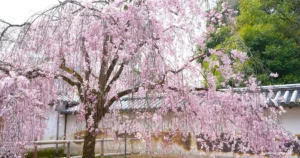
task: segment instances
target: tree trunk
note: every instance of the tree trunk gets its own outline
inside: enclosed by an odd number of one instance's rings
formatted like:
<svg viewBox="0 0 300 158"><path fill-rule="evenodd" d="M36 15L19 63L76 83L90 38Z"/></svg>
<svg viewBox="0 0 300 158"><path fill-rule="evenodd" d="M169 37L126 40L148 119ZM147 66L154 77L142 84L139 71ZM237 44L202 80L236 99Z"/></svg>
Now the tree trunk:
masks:
<svg viewBox="0 0 300 158"><path fill-rule="evenodd" d="M85 136L84 139L83 154L82 158L94 158L95 156L95 143L96 135L88 131L87 131Z"/></svg>
<svg viewBox="0 0 300 158"><path fill-rule="evenodd" d="M97 104L96 105L96 109L89 109L88 110L85 116L86 124L86 133L84 139L83 153L82 158L94 158L95 156L95 151L96 135L95 131L93 130L94 132L90 132L91 127L89 127L88 122L90 115L92 115L94 122L93 129L97 129L100 121L102 119L106 112L104 108L104 105L105 101L102 97L98 97L100 98ZM93 114L92 111L95 110L97 114Z"/></svg>

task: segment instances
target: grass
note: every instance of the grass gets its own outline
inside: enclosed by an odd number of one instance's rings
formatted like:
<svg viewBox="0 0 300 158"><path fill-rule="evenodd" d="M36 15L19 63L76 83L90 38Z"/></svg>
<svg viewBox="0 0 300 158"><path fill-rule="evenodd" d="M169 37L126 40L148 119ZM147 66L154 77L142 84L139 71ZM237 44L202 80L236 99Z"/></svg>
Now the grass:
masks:
<svg viewBox="0 0 300 158"><path fill-rule="evenodd" d="M56 154L56 149L54 148L50 148L46 149L40 150L38 152L38 158L54 158ZM64 150L63 148L59 148L58 151L58 156L61 157L65 157L66 155L65 153L64 155ZM34 152L28 152L26 156L24 157L27 158L34 158Z"/></svg>

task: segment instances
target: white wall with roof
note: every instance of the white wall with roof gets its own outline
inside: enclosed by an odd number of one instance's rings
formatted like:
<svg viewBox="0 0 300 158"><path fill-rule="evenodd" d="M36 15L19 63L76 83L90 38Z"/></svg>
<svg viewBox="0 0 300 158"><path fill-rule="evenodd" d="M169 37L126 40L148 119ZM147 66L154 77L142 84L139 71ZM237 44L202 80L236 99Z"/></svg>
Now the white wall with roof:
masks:
<svg viewBox="0 0 300 158"><path fill-rule="evenodd" d="M295 91L300 91L300 84L295 84L291 85L285 85L273 86L274 91L274 95L269 99L269 106L282 105L287 112L281 114L278 121L284 128L290 132L295 135L300 136L300 95L298 92L293 98L293 94L296 94ZM71 115L75 109L75 111L80 109L76 105L63 110L68 114L66 118L67 123L66 130L66 139L72 140L77 139L82 139L84 135L85 127L84 121L79 123L77 121L76 115ZM130 98L123 98L121 106L117 106L121 109L129 112L130 114L131 109L141 109L154 108L158 108L164 103L163 98L157 98L153 99L137 98L134 99ZM56 129L57 115L57 111L49 111L50 116L47 122L47 129L43 140L54 140L56 137ZM71 146L73 154L80 154L82 151L82 147L83 143L72 143ZM63 139L65 118L64 115L61 115L59 128L60 128L59 135L61 139ZM164 119L164 123L163 128L167 130L170 122L171 124L170 118L173 116L167 115ZM267 94L269 87L265 86L260 88ZM98 142L96 146L97 151L95 152L99 152L100 147ZM112 145L110 150L107 147L106 151L114 151ZM240 91L246 89L234 89ZM140 142L135 146L140 146L141 144ZM182 150L178 146L178 151ZM123 145L116 145L121 147ZM132 114L131 117L135 117ZM107 137L112 137L110 136L104 136Z"/></svg>

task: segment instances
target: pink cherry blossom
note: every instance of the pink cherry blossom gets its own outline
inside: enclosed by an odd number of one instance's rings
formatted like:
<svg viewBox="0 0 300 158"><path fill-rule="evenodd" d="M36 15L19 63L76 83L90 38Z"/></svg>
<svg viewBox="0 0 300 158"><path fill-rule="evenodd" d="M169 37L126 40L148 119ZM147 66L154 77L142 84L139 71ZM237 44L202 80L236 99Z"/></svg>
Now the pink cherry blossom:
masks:
<svg viewBox="0 0 300 158"><path fill-rule="evenodd" d="M117 138L115 131L122 133L134 134L146 144L146 153L153 154L153 147L152 135L157 136L161 133L166 132L163 143L165 152L170 151L173 139L177 136L182 136L184 140L191 134L196 137L201 137L197 143L204 150L222 150L223 145L228 144L230 149L246 154L252 153L257 154L267 153L289 155L292 148L286 144L295 142L295 138L276 123L280 111L274 107L267 106L266 101L260 93L256 78L251 76L246 83L246 92L236 93L228 83L234 79L234 84L244 84L244 74L236 72L235 66L244 62L247 58L246 54L235 50L228 54L221 50L206 49L206 42L211 39L211 33L218 31L218 28L227 24L225 19L233 20L234 11L225 4L220 12L213 8L206 14L201 1L170 0L124 1L87 1L67 0L35 17L29 20L30 25L24 25L19 32L11 30L10 42L0 40L3 57L0 62L0 116L4 121L0 146L18 155L25 151L25 146L33 140L38 140L43 135L44 123L40 118L47 117L47 108L57 100L57 95L64 94L71 98L78 97L80 102L80 108L77 121L84 121L87 133L84 137L83 158L93 158L94 154L96 134L100 127ZM133 115L128 116L120 114L120 110L125 107L121 101L126 98L134 100L147 100L143 108L129 107ZM220 79L227 91L218 91ZM199 24L206 20L207 27L204 31ZM162 128L164 123L168 123L167 129ZM198 44L202 48L200 53L197 49ZM215 75L216 71L222 75ZM166 115L170 116L167 120Z"/></svg>

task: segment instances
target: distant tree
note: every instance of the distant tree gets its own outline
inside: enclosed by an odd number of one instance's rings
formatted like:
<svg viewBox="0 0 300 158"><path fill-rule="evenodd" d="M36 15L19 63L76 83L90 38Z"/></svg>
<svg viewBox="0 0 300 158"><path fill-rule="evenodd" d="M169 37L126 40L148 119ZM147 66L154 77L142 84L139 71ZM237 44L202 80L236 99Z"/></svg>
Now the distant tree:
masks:
<svg viewBox="0 0 300 158"><path fill-rule="evenodd" d="M206 25L208 31L206 33L205 45L204 49L199 48L200 53L205 52L203 53L208 53L210 57L215 61L220 59L215 57L214 55L210 56L209 50L214 49L223 51L224 53L231 54L233 50L235 52L241 51L239 52L247 52L247 48L242 40L238 34L236 30L236 22L233 18L237 15L237 11L232 9L237 6L238 1L234 0L224 0L217 2L214 8L209 9L208 14L211 14L208 19ZM217 83L217 88L224 88L224 85L228 84L234 87L241 86L245 86L245 84L239 82L235 82L234 76L230 76L230 78L226 84L225 83L220 71L217 71L216 66L211 72L218 78ZM241 72L245 72L248 60L242 62L236 61L234 68L234 73L237 74ZM202 64L203 68L204 74L206 73L209 63L207 61L203 61L204 57L198 61ZM246 78L254 74L251 74L246 76L242 75L242 79L247 80ZM232 12L229 17L228 11ZM248 72L244 74L249 74Z"/></svg>
<svg viewBox="0 0 300 158"><path fill-rule="evenodd" d="M55 80L61 80L70 86L70 90L80 98L80 111L78 115L86 124L86 132L84 137L83 158L93 158L95 154L95 143L96 135L99 130L99 122L111 116L107 121L114 124L113 130L133 134L147 143L151 143L151 134L157 135L162 129L161 121L164 115L169 112L173 113L173 122L169 131L173 136L178 133L185 136L189 133L196 135L203 135L205 140L212 142L211 147L200 139L196 142L208 151L213 149L220 150L225 144L230 146L232 150L236 150L245 153L276 155L281 154L289 154L293 148L285 145L295 138L276 123L278 114L283 111L266 105L265 97L256 93L258 89L255 78L251 76L246 82L242 79L243 73L235 73L235 67L247 59L246 53L232 51L225 53L222 49L216 50L207 48L205 43L209 40L206 32L201 36L199 29L205 18L216 17L217 25L222 26L227 24L222 20L224 16L231 16L234 11L225 9L220 13L214 11L207 13L201 10L201 2L197 1L174 0L100 1L90 1L86 2L71 0L67 0L33 17L17 33L5 31L7 27L13 27L8 23L0 35L10 40L3 41L0 64L1 78L0 97L5 96L1 101L1 114L4 119L5 125L14 126L9 122L10 118L26 116L25 121L29 120L36 114L43 114L33 110L36 105L47 106L56 96ZM110 113L118 111L112 105L126 95L144 96L149 93L154 97L161 96L165 97L165 103L152 114L146 113L137 113L136 118L126 121L126 126L120 122L119 117ZM233 79L237 83L244 83L252 93L241 94L233 93L228 82ZM230 89L225 92L217 91L216 76L213 70L219 72L222 78L223 86ZM151 120L155 125L152 130L148 130L139 124L140 119ZM204 75L201 67L195 60L201 60L208 63ZM29 125L23 122L15 123L31 130L36 130L30 125L35 122L29 121ZM18 97L12 106L7 100ZM17 115L12 114L12 107L17 107ZM3 134L10 142L15 141L10 136ZM204 78L207 87L199 85ZM200 53L196 51L195 45L199 45ZM22 140L27 144L33 138ZM0 145L5 146L7 141L1 141ZM215 26L208 30L214 32ZM33 136L27 132L24 136ZM146 148L151 152L151 145ZM166 141L172 141L170 136ZM12 134L18 133L13 129ZM8 132L5 127L3 133ZM266 116L265 110L269 111Z"/></svg>
<svg viewBox="0 0 300 158"><path fill-rule="evenodd" d="M240 2L240 14L237 19L238 31L240 35L249 49L248 53L250 57L250 65L260 81L264 84L275 84L300 83L300 70L297 68L300 67L300 39L299 41L300 33L300 10L299 12L300 4L298 0L283 1L275 0L245 0ZM279 78L270 78L270 71L279 73Z"/></svg>
<svg viewBox="0 0 300 158"><path fill-rule="evenodd" d="M296 83L300 82L299 78L300 70L296 69L299 65L299 52L300 48L299 41L299 16L299 1L291 0L293 1L261 0L247 0L243 1L229 1L238 11L236 24L229 24L218 29L220 30L211 34L211 39L207 43L207 47L217 49L223 49L228 52L234 49L248 53L249 58L241 68L239 69L244 72L246 76L256 75L259 81L261 81L263 85L274 84L279 84ZM274 78L269 73L278 73L280 77ZM221 9L221 5L217 5L217 8Z"/></svg>

